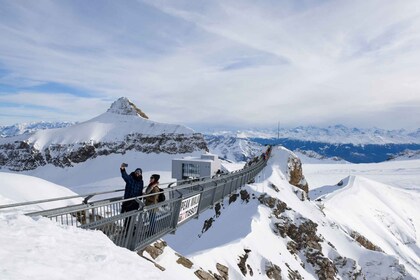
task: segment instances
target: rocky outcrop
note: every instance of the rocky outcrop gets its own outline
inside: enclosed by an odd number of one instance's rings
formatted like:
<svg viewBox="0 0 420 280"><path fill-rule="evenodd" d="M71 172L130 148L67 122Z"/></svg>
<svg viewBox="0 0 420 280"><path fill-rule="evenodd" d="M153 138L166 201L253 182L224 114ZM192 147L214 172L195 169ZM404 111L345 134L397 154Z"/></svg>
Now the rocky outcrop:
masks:
<svg viewBox="0 0 420 280"><path fill-rule="evenodd" d="M229 278L229 271L228 267L218 263L216 265L216 269L217 269L220 275L223 279L228 280Z"/></svg>
<svg viewBox="0 0 420 280"><path fill-rule="evenodd" d="M149 117L140 109L133 103L125 97L121 97L113 103L107 112L120 114L123 115L136 115L141 117L145 119L149 119Z"/></svg>
<svg viewBox="0 0 420 280"><path fill-rule="evenodd" d="M148 253L153 259L155 259L163 253L164 249L167 245L168 244L164 241L158 241L151 245L149 245L143 250L138 252L138 254L142 256L144 251Z"/></svg>
<svg viewBox="0 0 420 280"><path fill-rule="evenodd" d="M238 266L240 269L243 275L246 276L249 270L250 276L254 275L253 274L253 271L249 264L246 264L246 262L248 258L249 254L252 251L248 249L244 249L245 253L243 256L239 256L240 262L239 260Z"/></svg>
<svg viewBox="0 0 420 280"><path fill-rule="evenodd" d="M26 141L17 141L9 143L0 144L0 167L6 167L13 171L33 170L40 166L51 164L58 167L70 167L82 162L101 156L113 154L123 154L129 151L135 151L145 153L157 153L178 154L191 153L195 151L208 151L207 146L202 135L198 133L190 134L192 135L178 134L146 135L138 133L133 133L125 136L123 141L94 143L88 142L69 144L52 144L46 147L42 150L38 150L33 144Z"/></svg>
<svg viewBox="0 0 420 280"><path fill-rule="evenodd" d="M301 189L307 194L309 191L309 187L303 174L302 165L301 161L298 157L292 156L291 155L288 159L289 180L289 183Z"/></svg>
<svg viewBox="0 0 420 280"><path fill-rule="evenodd" d="M30 135L22 135L10 138L0 138L0 168L4 167L14 171L32 170L45 165L50 164L59 167L71 167L79 163L98 157L113 154L123 154L129 151L144 153L188 154L197 151L208 151L207 145L202 134L196 133L191 129L181 125L168 124L151 121L142 111L126 98L122 97L112 103L108 111L88 121L71 126L55 129L37 131Z"/></svg>
<svg viewBox="0 0 420 280"><path fill-rule="evenodd" d="M282 279L281 274L281 270L279 266L274 264L271 262L267 262L265 266L266 274L269 279L280 280Z"/></svg>
<svg viewBox="0 0 420 280"><path fill-rule="evenodd" d="M383 252L383 250L379 247L375 245L365 237L363 236L359 233L355 231L352 231L350 235L353 239L354 239L363 247L369 250L381 252Z"/></svg>
<svg viewBox="0 0 420 280"><path fill-rule="evenodd" d="M177 256L179 257L177 261L175 261L179 264L180 264L189 269L191 269L193 265L192 261L191 261L183 256L176 253Z"/></svg>
<svg viewBox="0 0 420 280"><path fill-rule="evenodd" d="M319 279L336 279L338 272L340 276L346 275L357 276L363 275L360 268L354 260L340 256L334 247L330 242L326 242L323 237L317 233L318 224L301 216L292 209L288 207L286 203L276 198L271 197L264 193L257 199L263 204L272 209L273 231L287 241L287 248L289 252L302 260L302 266L306 263L311 265L316 274ZM331 246L330 250L335 257L333 260L323 254L321 243L325 242L324 246ZM297 271L288 270L289 279L302 279ZM344 279L358 279L349 277Z"/></svg>
<svg viewBox="0 0 420 280"><path fill-rule="evenodd" d="M221 264L217 263L216 266L216 268L219 273L219 274L213 272L209 270L208 272L203 270L203 269L196 270L194 273L197 277L198 278L202 280L227 280L229 279L228 272L228 267L225 266Z"/></svg>

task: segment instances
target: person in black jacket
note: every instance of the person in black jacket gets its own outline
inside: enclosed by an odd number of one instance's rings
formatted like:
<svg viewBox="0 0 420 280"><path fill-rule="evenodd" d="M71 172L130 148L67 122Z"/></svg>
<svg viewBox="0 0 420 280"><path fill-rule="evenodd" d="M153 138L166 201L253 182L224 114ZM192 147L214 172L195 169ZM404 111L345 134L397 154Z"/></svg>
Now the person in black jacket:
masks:
<svg viewBox="0 0 420 280"><path fill-rule="evenodd" d="M130 175L128 175L125 168L127 166L123 163L120 168L121 173L122 177L126 183L125 187L124 198L125 199L141 196L143 193L143 187L144 185L142 175L142 169L140 168L135 169L135 171L130 173ZM130 200L122 203L122 206L121 213L139 209L139 203L134 200Z"/></svg>
<svg viewBox="0 0 420 280"><path fill-rule="evenodd" d="M123 163L120 168L121 175L125 182L124 199L126 199L143 195L143 177L141 168L138 168L132 172L128 175L126 170L127 164ZM134 200L123 201L121 208L121 213L123 213L139 209L140 206L138 202ZM124 233L126 237L130 226L132 217L131 216L124 219Z"/></svg>

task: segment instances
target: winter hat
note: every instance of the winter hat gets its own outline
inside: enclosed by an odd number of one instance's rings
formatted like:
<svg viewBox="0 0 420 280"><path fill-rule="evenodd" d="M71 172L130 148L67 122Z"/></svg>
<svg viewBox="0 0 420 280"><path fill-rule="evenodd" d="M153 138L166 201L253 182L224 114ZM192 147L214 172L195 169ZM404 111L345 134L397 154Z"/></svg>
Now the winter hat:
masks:
<svg viewBox="0 0 420 280"><path fill-rule="evenodd" d="M136 168L134 172L138 172L139 171L141 175L142 173L142 169L140 168Z"/></svg>
<svg viewBox="0 0 420 280"><path fill-rule="evenodd" d="M152 174L151 177L154 178L155 181L159 181L160 177L160 175L158 174Z"/></svg>

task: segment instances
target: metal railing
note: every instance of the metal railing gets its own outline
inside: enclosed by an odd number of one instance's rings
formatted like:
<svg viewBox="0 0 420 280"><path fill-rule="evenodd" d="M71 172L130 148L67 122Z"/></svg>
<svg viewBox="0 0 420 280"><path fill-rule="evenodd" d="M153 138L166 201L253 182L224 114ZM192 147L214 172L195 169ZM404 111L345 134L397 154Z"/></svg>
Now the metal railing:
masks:
<svg viewBox="0 0 420 280"><path fill-rule="evenodd" d="M42 216L47 217L62 224L76 226L86 229L93 229L102 231L117 245L133 250L140 250L152 242L171 232L176 231L177 227L196 217L201 213L214 205L225 197L233 193L242 186L250 181L265 167L270 151L270 147L265 154L257 158L242 169L231 173L218 175L212 178L201 178L195 181L188 181L175 184L171 183L163 191L166 197L166 201L145 207L143 201L145 197L157 194L150 194L124 200L121 196L89 202L92 197L103 194L123 191L119 190L90 194L83 196L73 196L67 198L84 197L83 203L65 207L29 213L28 216ZM121 213L122 202L133 200L139 202L139 209L128 212ZM50 199L40 202L53 201ZM20 203L15 206L25 205ZM60 200L65 198L57 198Z"/></svg>

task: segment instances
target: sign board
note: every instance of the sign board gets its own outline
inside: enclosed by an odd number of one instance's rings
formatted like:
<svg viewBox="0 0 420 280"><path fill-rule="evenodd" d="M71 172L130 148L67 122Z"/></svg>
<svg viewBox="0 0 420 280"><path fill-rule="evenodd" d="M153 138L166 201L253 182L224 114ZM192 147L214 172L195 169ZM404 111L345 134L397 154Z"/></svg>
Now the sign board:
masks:
<svg viewBox="0 0 420 280"><path fill-rule="evenodd" d="M200 195L202 194L198 194L193 196L192 196L182 200L181 205L178 221L178 224L182 222L195 215L198 211L199 204L200 200Z"/></svg>

